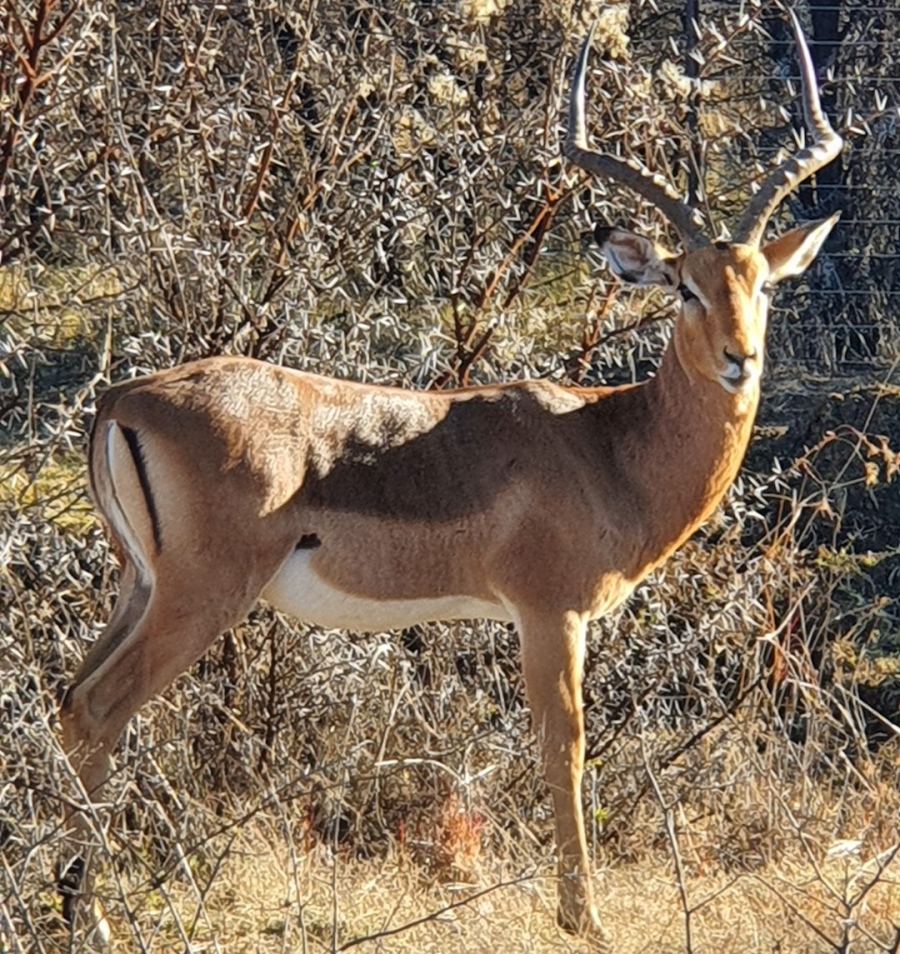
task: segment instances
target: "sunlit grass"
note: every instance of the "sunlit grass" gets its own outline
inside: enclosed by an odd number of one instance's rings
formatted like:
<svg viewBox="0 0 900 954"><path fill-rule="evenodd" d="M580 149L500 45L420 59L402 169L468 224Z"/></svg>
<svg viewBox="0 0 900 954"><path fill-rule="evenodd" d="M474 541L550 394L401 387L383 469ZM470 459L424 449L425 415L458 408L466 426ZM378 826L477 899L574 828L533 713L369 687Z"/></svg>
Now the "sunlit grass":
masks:
<svg viewBox="0 0 900 954"><path fill-rule="evenodd" d="M286 951L364 951L448 954L494 951L498 954L592 951L591 941L563 934L555 922L555 884L548 859L535 858L533 865L514 867L501 859L481 857L477 879L465 884L437 880L398 850L386 859L358 861L318 845L306 853L263 826L253 825L235 833L214 872L205 877L175 875L161 887L135 881L129 885L133 925L117 921L117 942L134 947L135 932L153 941L155 951L220 950L235 954ZM595 878L600 913L618 953L686 951L689 930L692 950L736 954L754 951L820 952L839 948L845 938L857 941L852 950L876 950L866 944L866 937L889 945L900 910L900 887L893 861L878 875L879 857L865 858L850 842L815 850L815 858L792 857L753 871L692 873L681 886L665 856L601 869Z"/></svg>
<svg viewBox="0 0 900 954"><path fill-rule="evenodd" d="M95 525L96 516L88 495L83 456L74 452L60 453L34 465L21 461L0 463L0 507L8 507L22 514L39 512L41 519L50 521L63 531L78 534Z"/></svg>
<svg viewBox="0 0 900 954"><path fill-rule="evenodd" d="M62 347L76 338L94 338L102 327L98 320L98 306L116 297L123 289L123 284L115 269L101 265L67 266L32 265L28 267L14 265L0 268L0 326L6 324L14 332L30 339L34 345Z"/></svg>

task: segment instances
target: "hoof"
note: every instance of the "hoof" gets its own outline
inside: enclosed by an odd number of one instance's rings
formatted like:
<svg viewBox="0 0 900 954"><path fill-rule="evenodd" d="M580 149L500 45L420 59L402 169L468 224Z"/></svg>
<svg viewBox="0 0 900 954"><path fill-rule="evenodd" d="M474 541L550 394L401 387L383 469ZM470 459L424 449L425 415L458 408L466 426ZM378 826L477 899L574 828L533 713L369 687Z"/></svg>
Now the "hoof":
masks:
<svg viewBox="0 0 900 954"><path fill-rule="evenodd" d="M102 952L111 950L111 933L108 921L98 901L92 900L87 906L82 897L82 888L85 872L85 862L81 857L77 857L58 872L57 887L62 899L62 911L63 917L71 932L83 929L85 946L90 950Z"/></svg>
<svg viewBox="0 0 900 954"><path fill-rule="evenodd" d="M81 893L81 886L84 878L85 868L84 858L76 857L64 866L60 865L57 874L57 886L58 892L62 898L62 912L64 920L70 928L74 926L78 904Z"/></svg>
<svg viewBox="0 0 900 954"><path fill-rule="evenodd" d="M613 954L612 939L601 923L599 917L593 904L577 906L564 906L560 904L557 913L557 923L567 933L591 940L591 949L604 954Z"/></svg>
<svg viewBox="0 0 900 954"><path fill-rule="evenodd" d="M95 951L102 952L111 951L111 932L109 923L99 903L94 901L91 906L90 915L92 926L87 937L87 945Z"/></svg>

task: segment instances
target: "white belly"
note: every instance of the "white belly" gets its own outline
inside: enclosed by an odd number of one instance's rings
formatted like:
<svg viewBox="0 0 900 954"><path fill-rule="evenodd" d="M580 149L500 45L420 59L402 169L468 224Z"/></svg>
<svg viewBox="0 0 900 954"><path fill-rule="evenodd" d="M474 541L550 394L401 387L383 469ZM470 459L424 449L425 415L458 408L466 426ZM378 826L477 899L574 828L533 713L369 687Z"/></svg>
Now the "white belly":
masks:
<svg viewBox="0 0 900 954"><path fill-rule="evenodd" d="M297 550L290 555L263 591L261 596L276 608L305 622L328 628L362 631L383 631L402 628L429 621L485 618L509 622L512 618L502 603L473 598L465 595L406 600L377 600L349 594L324 582L311 567L312 552Z"/></svg>

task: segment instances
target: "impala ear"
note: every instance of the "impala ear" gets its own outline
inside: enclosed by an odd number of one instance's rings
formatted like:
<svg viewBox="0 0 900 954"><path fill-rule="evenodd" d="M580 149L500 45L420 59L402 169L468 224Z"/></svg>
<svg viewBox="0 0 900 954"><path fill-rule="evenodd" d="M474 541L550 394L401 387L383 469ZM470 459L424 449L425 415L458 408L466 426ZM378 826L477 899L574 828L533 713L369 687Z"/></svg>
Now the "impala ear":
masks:
<svg viewBox="0 0 900 954"><path fill-rule="evenodd" d="M640 285L661 285L669 288L677 286L677 267L678 257L664 247L634 232L597 225L594 230L594 236L613 273L623 281Z"/></svg>
<svg viewBox="0 0 900 954"><path fill-rule="evenodd" d="M763 247L761 251L768 261L770 269L769 281L775 283L784 279L802 274L814 260L826 238L840 217L840 210L830 217L805 224L792 230Z"/></svg>

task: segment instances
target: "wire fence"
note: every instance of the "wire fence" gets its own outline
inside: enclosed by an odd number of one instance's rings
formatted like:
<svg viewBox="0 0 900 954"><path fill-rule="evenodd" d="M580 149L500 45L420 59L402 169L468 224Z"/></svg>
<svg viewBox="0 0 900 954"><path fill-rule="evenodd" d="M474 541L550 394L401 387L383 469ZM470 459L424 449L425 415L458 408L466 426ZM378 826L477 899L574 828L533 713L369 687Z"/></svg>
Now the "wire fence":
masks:
<svg viewBox="0 0 900 954"><path fill-rule="evenodd" d="M815 266L800 286L779 295L774 311L768 348L775 363L831 374L858 374L888 366L900 355L897 314L900 307L900 203L893 164L900 151L900 78L895 67L900 53L900 4L871 5L853 2L823 4L814 1L794 5L805 26L823 90L823 105L847 143L843 155L786 205L790 215L802 220L842 211L842 219ZM783 3L764 3L760 18L772 39L763 41L757 55L772 66L769 82L776 87L789 77L795 90L799 88L796 63L783 26ZM765 158L778 148L763 130L756 154ZM727 4L704 4L702 13L713 19L728 14ZM742 82L765 87L766 76L750 67ZM796 101L791 109L793 129L803 128Z"/></svg>
<svg viewBox="0 0 900 954"><path fill-rule="evenodd" d="M566 344L547 330L561 321L575 332L609 273L584 267L580 239L593 219L632 216L644 227L659 229L659 218L629 196L592 184L585 199L560 156L568 75L577 40L590 20L600 23L590 79L592 131L618 152L665 175L683 194L698 171L711 204L735 210L801 130L796 60L782 3L650 2L557 5L538 0L450 7L348 3L213 6L184 0L161 18L141 7L96 1L74 4L53 39L16 34L30 7L5 23L0 93L11 121L0 132L0 262L28 273L0 271L0 318L15 331L26 321L92 325L91 340L112 328L111 352L125 372L222 351L242 351L330 371L368 365L386 348L416 385L459 379L460 370L506 377L533 363L526 345L500 341L507 326L560 351ZM900 152L900 3L808 3L795 5L811 39L826 110L848 141L843 156L782 205L771 231L841 210L843 219L811 272L776 300L769 345L773 364L837 374L880 368L898 355L897 297L900 292L900 199L894 163ZM383 331L391 314L416 326L417 341L373 340L337 363L329 343L373 322ZM43 78L38 86L20 70L22 49ZM109 281L88 280L83 270L105 270ZM634 320L613 307L609 319Z"/></svg>

